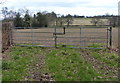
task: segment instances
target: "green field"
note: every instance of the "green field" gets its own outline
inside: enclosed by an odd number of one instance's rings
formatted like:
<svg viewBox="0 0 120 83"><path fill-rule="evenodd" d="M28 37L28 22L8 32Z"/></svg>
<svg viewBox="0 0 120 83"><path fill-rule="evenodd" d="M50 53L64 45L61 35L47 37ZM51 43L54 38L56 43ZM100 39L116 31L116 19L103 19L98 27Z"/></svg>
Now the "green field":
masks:
<svg viewBox="0 0 120 83"><path fill-rule="evenodd" d="M5 81L48 81L118 81L118 74L117 76L118 70L118 66L117 61L118 63L119 58L116 52L106 49L101 50L95 49L97 50L79 49L64 48L59 45L59 48L52 48L34 47L12 47L6 54L5 52L3 56L2 71L2 80ZM95 47L93 46L91 45L91 47Z"/></svg>

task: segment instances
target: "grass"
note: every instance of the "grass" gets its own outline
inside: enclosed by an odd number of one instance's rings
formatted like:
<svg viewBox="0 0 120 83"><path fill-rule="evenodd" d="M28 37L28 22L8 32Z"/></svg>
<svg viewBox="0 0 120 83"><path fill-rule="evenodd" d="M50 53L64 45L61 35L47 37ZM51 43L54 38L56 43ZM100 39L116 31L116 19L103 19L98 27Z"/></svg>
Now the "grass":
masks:
<svg viewBox="0 0 120 83"><path fill-rule="evenodd" d="M85 61L75 49L59 48L57 49L55 49L51 51L51 52L46 55L47 56L46 61L48 68L47 72L51 73L54 77L55 80L60 81L82 81L93 80L95 76L96 77L98 75L96 71L92 68L90 64Z"/></svg>
<svg viewBox="0 0 120 83"><path fill-rule="evenodd" d="M113 52L114 53L110 53L107 49L105 53L104 51L106 50L101 50L99 51L90 52L91 57L92 56L99 61L102 62L108 66L115 68L118 68L118 64L119 58L118 54Z"/></svg>
<svg viewBox="0 0 120 83"><path fill-rule="evenodd" d="M111 51L107 49L104 49L100 50L88 50L89 52L89 56L91 56L95 58L98 62L102 62L104 66L109 67L114 69L112 71L114 71L118 72L119 70L120 69L116 70L115 71L116 68L120 68L118 61L120 60L120 56L119 58L118 53L114 52L109 52ZM114 77L110 78L109 75L112 75L112 72L110 71L109 70L108 75L105 74L100 76L106 77L102 79L105 81L110 80L114 81L118 81L118 77ZM99 72L106 73L104 70L99 70Z"/></svg>
<svg viewBox="0 0 120 83"><path fill-rule="evenodd" d="M10 57L9 58L8 60L4 60L3 58L2 69L2 73L3 77L2 80L5 81L14 81L25 80L25 77L28 76L27 69L29 68L28 65L34 64L35 60L36 61L34 57L35 57L34 55L40 52L40 49L39 48L27 47L12 47L10 52L6 54L6 57Z"/></svg>
<svg viewBox="0 0 120 83"><path fill-rule="evenodd" d="M3 61L2 66L3 64L2 71L3 76L2 80L5 81L21 81L19 80L25 81L26 79L28 80L32 80L30 79L25 78L31 74L28 73L28 69L32 68L34 66L30 66L28 65L33 65L37 63L39 63L38 56L35 55L41 55L45 57L45 63L42 69L39 69L40 72L44 73L48 73L52 76L55 81L98 81L103 80L103 81L107 80L104 78L100 78L104 75L99 74L97 70L93 68L91 63L87 62L80 54L80 50L69 48L63 48L60 44L58 48L53 48L35 47L17 47L19 46L13 47L11 48L10 52L6 53L6 57L8 58L3 59ZM108 53L108 51L107 49L101 50L95 50L91 49L90 52L90 56L96 57L95 58L99 61L101 61L108 65L112 67L117 67L118 65L116 64L118 59L117 55L114 53ZM93 44L95 45L89 45L92 47L96 46L98 47L101 45L97 45ZM113 80L117 80L115 79L113 78ZM86 51L88 51L87 49Z"/></svg>
<svg viewBox="0 0 120 83"><path fill-rule="evenodd" d="M2 60L0 58L0 83L2 80Z"/></svg>
<svg viewBox="0 0 120 83"><path fill-rule="evenodd" d="M115 63L118 63L119 59L119 57L117 53L116 52L112 52L111 54L110 50L106 49L101 49L103 50L99 49L95 49L93 50L88 50L90 51L90 55L94 57L96 59L101 62L105 62L103 63L106 64L108 66L114 67L117 68L118 66L119 65ZM97 43L89 45L89 47L94 48L102 48L100 47L104 45L102 43L100 44L95 44Z"/></svg>

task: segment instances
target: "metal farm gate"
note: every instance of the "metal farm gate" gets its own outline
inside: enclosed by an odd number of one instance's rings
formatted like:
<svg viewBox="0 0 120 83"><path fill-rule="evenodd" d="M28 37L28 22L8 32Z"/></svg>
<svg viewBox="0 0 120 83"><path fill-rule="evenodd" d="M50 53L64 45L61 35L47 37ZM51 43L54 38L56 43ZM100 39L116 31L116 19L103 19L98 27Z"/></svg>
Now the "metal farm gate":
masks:
<svg viewBox="0 0 120 83"><path fill-rule="evenodd" d="M112 27L104 28L92 28L88 27L88 28L85 27L81 28L83 27L78 28L74 27L70 28L69 27L65 28L66 27L60 28L57 27L53 28L42 28L26 27L28 28L22 27L15 27L14 31L12 32L14 33L13 36L13 41L14 45L25 46L33 46L50 47L59 47L61 44L63 47L74 48L78 48L99 49L109 47L112 45Z"/></svg>

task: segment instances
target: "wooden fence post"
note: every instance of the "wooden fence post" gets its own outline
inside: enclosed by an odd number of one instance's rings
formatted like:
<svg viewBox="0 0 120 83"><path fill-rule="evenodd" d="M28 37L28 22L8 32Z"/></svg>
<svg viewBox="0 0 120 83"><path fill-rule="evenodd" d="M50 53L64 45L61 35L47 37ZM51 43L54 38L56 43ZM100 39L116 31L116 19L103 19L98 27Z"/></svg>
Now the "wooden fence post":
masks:
<svg viewBox="0 0 120 83"><path fill-rule="evenodd" d="M110 32L110 39L109 42L110 40L109 44L112 49L112 28L111 26L109 30Z"/></svg>
<svg viewBox="0 0 120 83"><path fill-rule="evenodd" d="M12 33L13 23L9 22L6 22L2 23L2 52L4 52L12 45L13 41L12 40L12 36L13 34Z"/></svg>

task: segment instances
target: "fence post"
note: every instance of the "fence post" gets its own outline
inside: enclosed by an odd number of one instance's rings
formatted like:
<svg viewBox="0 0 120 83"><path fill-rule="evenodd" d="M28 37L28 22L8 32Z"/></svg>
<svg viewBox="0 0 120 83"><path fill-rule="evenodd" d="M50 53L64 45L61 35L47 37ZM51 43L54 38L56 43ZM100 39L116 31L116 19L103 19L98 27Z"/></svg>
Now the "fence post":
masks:
<svg viewBox="0 0 120 83"><path fill-rule="evenodd" d="M109 42L110 40L109 44L111 48L112 46L112 28L111 26L109 30L110 32L110 39Z"/></svg>
<svg viewBox="0 0 120 83"><path fill-rule="evenodd" d="M2 67L2 21L0 21L0 59L1 63L0 61L0 67ZM0 73L1 79L0 77L0 82L2 82L2 68L0 68Z"/></svg>
<svg viewBox="0 0 120 83"><path fill-rule="evenodd" d="M55 22L55 26L54 30L55 36L54 34L55 40L54 38L55 44L55 48L57 48L57 41L56 30L56 20Z"/></svg>
<svg viewBox="0 0 120 83"><path fill-rule="evenodd" d="M81 31L82 28L80 26L80 48L82 44L82 29Z"/></svg>
<svg viewBox="0 0 120 83"><path fill-rule="evenodd" d="M11 22L10 29L10 45L13 45L13 26L14 28L13 22Z"/></svg>
<svg viewBox="0 0 120 83"><path fill-rule="evenodd" d="M65 31L65 27L63 27L63 34L67 33Z"/></svg>
<svg viewBox="0 0 120 83"><path fill-rule="evenodd" d="M106 47L108 48L109 46L109 27L107 27L107 43L106 41L107 45Z"/></svg>

